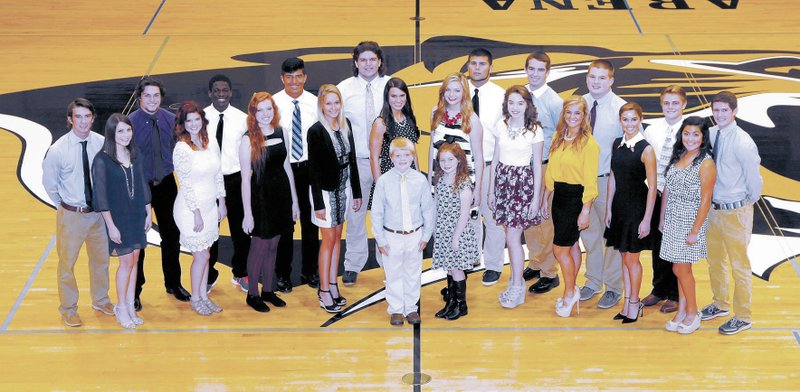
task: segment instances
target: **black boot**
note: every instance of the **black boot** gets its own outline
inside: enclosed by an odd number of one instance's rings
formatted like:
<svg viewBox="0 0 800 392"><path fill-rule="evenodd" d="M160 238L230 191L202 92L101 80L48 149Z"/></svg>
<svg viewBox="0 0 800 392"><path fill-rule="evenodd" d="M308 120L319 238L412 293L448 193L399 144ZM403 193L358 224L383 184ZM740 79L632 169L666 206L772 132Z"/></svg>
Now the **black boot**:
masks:
<svg viewBox="0 0 800 392"><path fill-rule="evenodd" d="M451 275L447 275L448 282L447 287L442 289L443 298L445 302L445 306L439 311L435 314L435 318L444 318L448 310L451 306L451 302L454 302L454 295L455 291L454 286L454 282Z"/></svg>
<svg viewBox="0 0 800 392"><path fill-rule="evenodd" d="M447 277L447 285L443 288L442 288L440 292L442 296L443 301L447 303L448 297L448 291L451 289L453 282L452 276L448 274Z"/></svg>
<svg viewBox="0 0 800 392"><path fill-rule="evenodd" d="M444 318L448 320L455 320L462 316L466 316L468 314L468 310L466 300L466 280L454 281L454 299L448 305Z"/></svg>

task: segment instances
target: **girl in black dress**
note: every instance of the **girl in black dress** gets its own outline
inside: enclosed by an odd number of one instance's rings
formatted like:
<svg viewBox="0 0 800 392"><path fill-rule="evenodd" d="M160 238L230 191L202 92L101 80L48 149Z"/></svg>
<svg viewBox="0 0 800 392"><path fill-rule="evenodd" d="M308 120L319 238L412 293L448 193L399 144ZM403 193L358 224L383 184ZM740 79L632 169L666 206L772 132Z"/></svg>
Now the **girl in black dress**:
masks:
<svg viewBox="0 0 800 392"><path fill-rule="evenodd" d="M642 266L639 258L641 250L651 250L650 226L656 195L656 167L657 163L654 151L639 130L642 119L642 107L634 102L628 102L620 108L620 122L624 132L622 137L615 140L612 152L610 177L608 182L605 220L607 245L621 252L622 260L622 268L625 290L625 300L622 305L622 311L612 318L627 323L635 322L642 313L643 305L639 299L642 276Z"/></svg>
<svg viewBox="0 0 800 392"><path fill-rule="evenodd" d="M105 124L105 142L102 151L95 156L92 167L93 185L93 207L103 215L108 234L110 255L119 257L119 265L116 273L117 301L115 308L115 316L119 324L124 328L132 328L143 323L142 319L137 316L133 306L137 274L139 251L147 245L146 234L151 225L150 190L143 175L141 163L136 157L136 151L132 142L133 134L131 122L127 116L115 112Z"/></svg>
<svg viewBox="0 0 800 392"><path fill-rule="evenodd" d="M264 302L268 302L277 307L282 307L287 304L275 295L272 286L278 244L282 233L291 233L295 222L299 217L299 210L293 175L286 148L287 133L278 125L280 120L278 110L271 95L265 92L256 92L248 103L247 132L242 139L239 152L242 181L242 198L244 213L242 227L244 232L252 236L247 262L249 285L246 303L258 312L268 312L269 308ZM259 280L262 284L262 290L259 296L258 285Z"/></svg>

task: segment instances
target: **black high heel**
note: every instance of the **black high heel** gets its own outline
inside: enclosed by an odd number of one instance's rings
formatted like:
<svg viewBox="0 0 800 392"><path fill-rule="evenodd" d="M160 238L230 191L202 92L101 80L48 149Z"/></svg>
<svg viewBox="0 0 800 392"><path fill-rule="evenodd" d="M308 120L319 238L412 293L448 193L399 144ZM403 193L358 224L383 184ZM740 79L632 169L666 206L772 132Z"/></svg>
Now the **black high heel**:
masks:
<svg viewBox="0 0 800 392"><path fill-rule="evenodd" d="M622 321L623 324L636 322L641 317L643 317L643 312L644 304L643 304L638 300L636 301L631 301L627 302L630 304L634 304L638 303L638 307L637 316L636 318L631 318L625 317Z"/></svg>
<svg viewBox="0 0 800 392"><path fill-rule="evenodd" d="M336 297L332 297L332 299L336 305L341 306L345 306L347 303L346 298L342 296L339 290L338 285L337 283L333 282L334 283L329 283L329 285L332 285L337 287L337 292L338 296Z"/></svg>
<svg viewBox="0 0 800 392"><path fill-rule="evenodd" d="M331 313L338 313L341 309L341 307L334 302L332 305L325 305L325 304L321 296L321 293L328 293L330 296L330 291L328 290L324 290L318 289L318 297L320 305L320 307L324 309L326 312ZM333 298L332 295L331 298Z"/></svg>
<svg viewBox="0 0 800 392"><path fill-rule="evenodd" d="M621 313L617 313L613 318L613 320L622 320L626 318L626 316ZM627 301L629 301L629 297L625 297L623 298Z"/></svg>

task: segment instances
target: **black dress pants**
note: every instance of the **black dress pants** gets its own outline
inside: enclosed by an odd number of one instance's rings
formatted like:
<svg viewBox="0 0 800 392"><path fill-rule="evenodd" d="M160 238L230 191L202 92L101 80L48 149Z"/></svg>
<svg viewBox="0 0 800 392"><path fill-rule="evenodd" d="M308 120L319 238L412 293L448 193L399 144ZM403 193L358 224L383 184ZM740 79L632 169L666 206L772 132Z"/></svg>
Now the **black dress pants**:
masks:
<svg viewBox="0 0 800 392"><path fill-rule="evenodd" d="M308 162L291 163L300 212L301 240L302 274L308 276L317 273L318 269L319 239L319 228L311 222L311 214L313 213L309 196L309 173ZM276 267L276 273L278 277L290 278L292 270L292 264L294 256L294 242L292 233L283 233L281 237L278 248Z"/></svg>
<svg viewBox="0 0 800 392"><path fill-rule="evenodd" d="M151 204L157 223L154 227L157 227L161 237L162 269L164 277L164 284L166 288L175 288L180 285L181 277L181 268L179 262L179 254L180 250L179 237L180 233L173 216L173 207L178 191L174 176L171 172L158 185L150 184L151 198ZM136 296L138 298L146 281L144 270L145 250L143 249L139 255L136 288Z"/></svg>
<svg viewBox="0 0 800 392"><path fill-rule="evenodd" d="M664 299L678 301L678 296L679 298L677 279L672 269L672 263L661 259L660 254L662 238L662 233L658 229L660 217L661 203L666 201L661 198L663 197L659 194L656 199L653 215L651 221L651 237L653 240L652 249L653 287L652 294Z"/></svg>
<svg viewBox="0 0 800 392"><path fill-rule="evenodd" d="M225 203L227 210L227 219L233 245L233 254L231 260L232 273L235 278L247 277L247 259L250 246L250 236L242 231L242 222L244 216L241 193L241 172L235 173L223 176L226 193ZM219 248L218 241L215 241L210 250L210 257L209 274L208 279L209 283L215 281L219 273L214 267L218 260Z"/></svg>

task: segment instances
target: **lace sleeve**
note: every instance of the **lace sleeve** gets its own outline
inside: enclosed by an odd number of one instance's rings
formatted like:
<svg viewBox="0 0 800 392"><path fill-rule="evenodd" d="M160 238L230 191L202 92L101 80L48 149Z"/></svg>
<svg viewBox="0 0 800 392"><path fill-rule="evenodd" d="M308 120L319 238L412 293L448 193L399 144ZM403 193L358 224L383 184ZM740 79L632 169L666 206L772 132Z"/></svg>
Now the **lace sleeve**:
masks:
<svg viewBox="0 0 800 392"><path fill-rule="evenodd" d="M183 142L178 142L173 152L173 163L175 172L178 178L180 188L178 193L182 194L185 202L190 211L198 210L198 204L191 178L191 169L192 163L191 154L192 152L189 146Z"/></svg>
<svg viewBox="0 0 800 392"><path fill-rule="evenodd" d="M101 151L94 157L91 173L92 171L93 209L96 211L110 211L108 188L107 165L106 159L104 159L105 153Z"/></svg>

